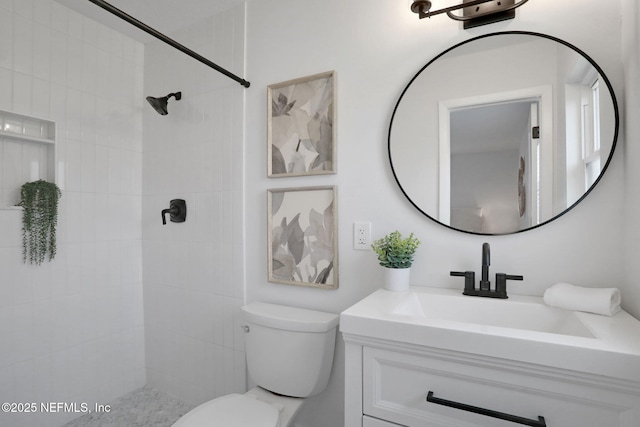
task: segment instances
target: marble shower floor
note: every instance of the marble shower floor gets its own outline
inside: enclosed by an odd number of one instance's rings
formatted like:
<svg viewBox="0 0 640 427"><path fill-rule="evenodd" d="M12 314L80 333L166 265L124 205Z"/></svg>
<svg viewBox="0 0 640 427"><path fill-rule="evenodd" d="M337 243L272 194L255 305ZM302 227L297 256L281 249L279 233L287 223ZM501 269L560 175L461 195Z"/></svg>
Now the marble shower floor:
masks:
<svg viewBox="0 0 640 427"><path fill-rule="evenodd" d="M173 397L149 387L145 386L121 397L110 403L111 412L93 413L84 415L68 423L63 427L169 427L179 418L194 407L193 406Z"/></svg>

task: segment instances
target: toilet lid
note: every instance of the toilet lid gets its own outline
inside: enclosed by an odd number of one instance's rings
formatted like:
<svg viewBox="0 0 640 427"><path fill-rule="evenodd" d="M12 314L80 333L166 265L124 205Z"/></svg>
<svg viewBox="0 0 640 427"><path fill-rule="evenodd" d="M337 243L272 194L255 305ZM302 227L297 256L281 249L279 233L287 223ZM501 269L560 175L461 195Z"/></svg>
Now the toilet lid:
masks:
<svg viewBox="0 0 640 427"><path fill-rule="evenodd" d="M251 397L239 394L230 394L204 403L187 413L176 422L172 427L276 427L279 417L279 413L276 407Z"/></svg>

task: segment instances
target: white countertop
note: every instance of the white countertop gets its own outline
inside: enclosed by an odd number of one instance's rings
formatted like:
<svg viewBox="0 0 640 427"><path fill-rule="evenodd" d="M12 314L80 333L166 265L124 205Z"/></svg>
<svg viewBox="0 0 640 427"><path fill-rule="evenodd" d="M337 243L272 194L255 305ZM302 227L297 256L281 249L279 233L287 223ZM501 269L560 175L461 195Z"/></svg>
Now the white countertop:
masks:
<svg viewBox="0 0 640 427"><path fill-rule="evenodd" d="M465 296L458 290L423 287L412 287L407 293L378 290L346 310L340 315L340 329L342 333L465 353L605 376L626 381L640 382L640 322L623 310L611 317L594 314L568 311L546 306L540 297L512 295L506 300ZM565 324L573 322L575 327L550 326L549 318L561 319Z"/></svg>

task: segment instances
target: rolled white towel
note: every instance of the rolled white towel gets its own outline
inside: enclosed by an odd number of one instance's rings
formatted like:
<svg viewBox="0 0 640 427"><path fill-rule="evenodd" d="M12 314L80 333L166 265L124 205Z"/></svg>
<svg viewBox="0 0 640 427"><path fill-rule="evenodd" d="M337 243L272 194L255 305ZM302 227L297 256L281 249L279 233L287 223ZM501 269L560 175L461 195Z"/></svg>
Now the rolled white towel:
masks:
<svg viewBox="0 0 640 427"><path fill-rule="evenodd" d="M618 288L589 288L581 287L565 283L557 283L546 290L543 297L545 303L550 306L577 311L589 312L603 315L612 316L616 314L620 309L621 299L621 295Z"/></svg>

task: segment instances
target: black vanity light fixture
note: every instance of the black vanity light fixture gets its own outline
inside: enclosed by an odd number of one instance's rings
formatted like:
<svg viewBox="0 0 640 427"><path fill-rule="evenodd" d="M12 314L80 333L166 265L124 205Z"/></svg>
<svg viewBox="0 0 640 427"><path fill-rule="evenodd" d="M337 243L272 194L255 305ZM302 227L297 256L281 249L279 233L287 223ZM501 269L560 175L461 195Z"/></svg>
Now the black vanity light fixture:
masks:
<svg viewBox="0 0 640 427"><path fill-rule="evenodd" d="M432 1L428 0L410 0L410 6L412 11L418 14L420 19L429 18L432 16L445 13L452 19L463 22L465 29L471 28L505 20L512 19L515 17L515 9L521 6L529 0L464 0L459 4L431 11ZM462 15L454 14L453 12L462 8Z"/></svg>

